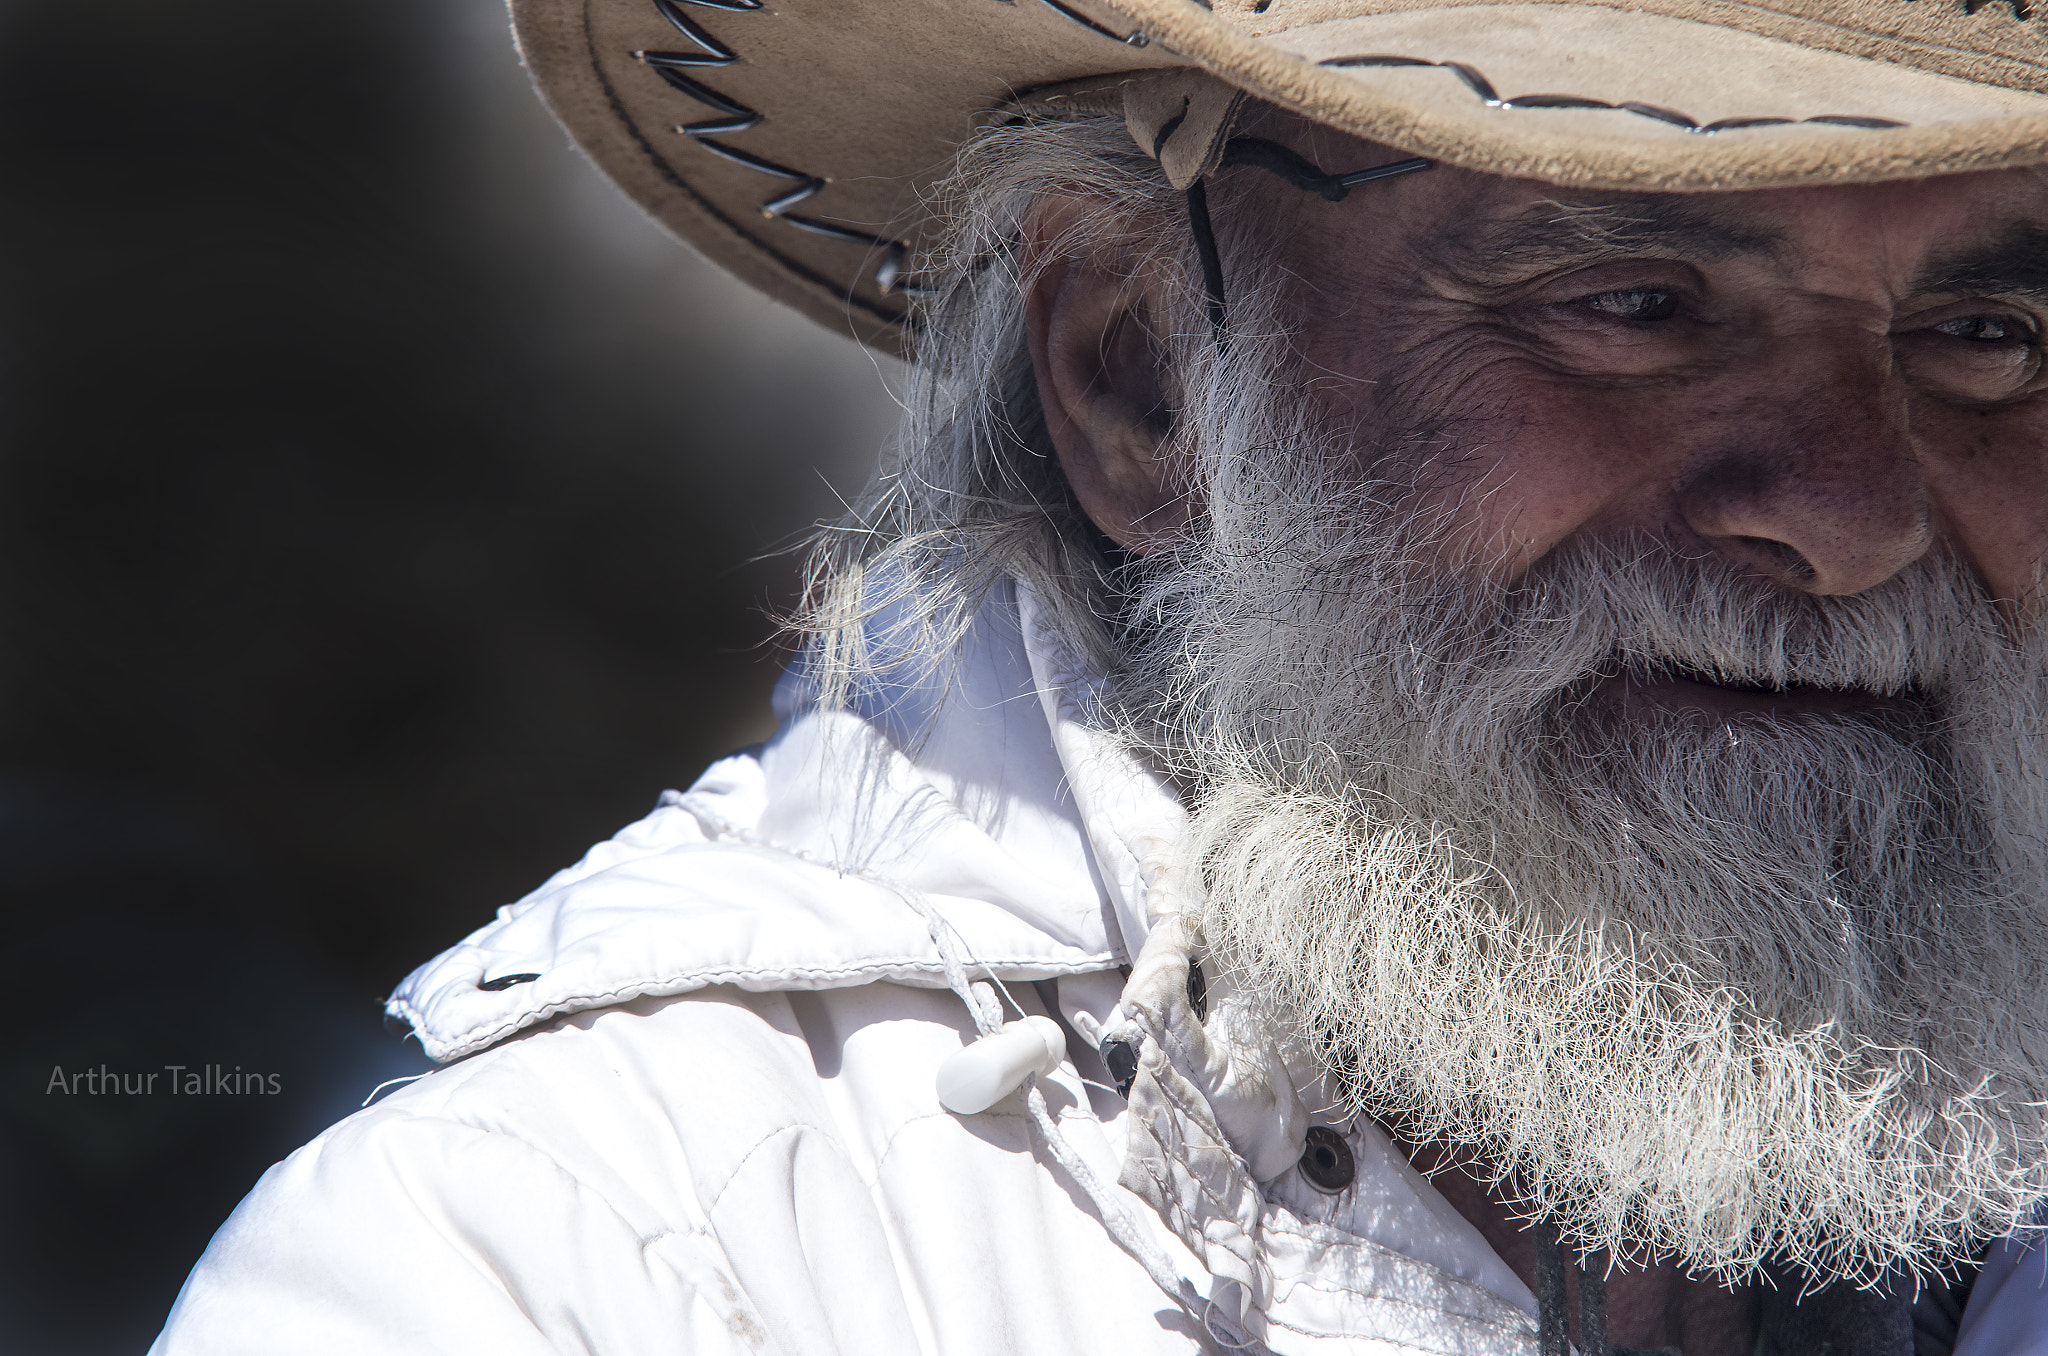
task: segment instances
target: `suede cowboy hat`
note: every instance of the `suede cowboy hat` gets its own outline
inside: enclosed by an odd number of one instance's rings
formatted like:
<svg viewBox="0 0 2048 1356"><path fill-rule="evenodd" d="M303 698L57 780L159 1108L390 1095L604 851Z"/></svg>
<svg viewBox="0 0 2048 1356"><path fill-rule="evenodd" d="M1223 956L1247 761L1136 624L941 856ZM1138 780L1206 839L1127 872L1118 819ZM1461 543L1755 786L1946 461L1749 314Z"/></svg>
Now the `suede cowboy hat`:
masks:
<svg viewBox="0 0 2048 1356"><path fill-rule="evenodd" d="M954 151L982 121L1031 107L1120 113L1179 188L1215 167L1236 108L1247 95L1428 160L1575 188L1698 191L1877 181L2048 162L2048 0L510 0L518 42L546 101L585 151L643 207L716 263L815 319L887 351L906 351L911 263L928 227L922 203Z"/></svg>

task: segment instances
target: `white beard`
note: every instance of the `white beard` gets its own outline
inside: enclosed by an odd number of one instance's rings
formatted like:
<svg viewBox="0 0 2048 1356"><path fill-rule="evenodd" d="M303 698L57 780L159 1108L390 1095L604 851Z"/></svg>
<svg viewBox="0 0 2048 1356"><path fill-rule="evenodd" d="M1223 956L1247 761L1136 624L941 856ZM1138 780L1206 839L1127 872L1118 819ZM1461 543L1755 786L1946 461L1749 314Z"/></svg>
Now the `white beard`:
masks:
<svg viewBox="0 0 2048 1356"><path fill-rule="evenodd" d="M1662 1255L1732 1280L1776 1259L1829 1278L1934 1269L2021 1223L2048 1193L2048 856L2047 656L2038 633L2016 648L1992 607L1954 564L1934 556L1857 597L1805 598L1643 540L1546 558L1513 589L1426 572L1433 533L1391 528L1387 487L1347 487L1318 472L1313 439L1262 401L1211 398L1203 537L1150 575L1134 614L1149 619L1136 659L1116 681L1138 741L1195 788L1187 861L1206 892L1201 921L1214 961L1340 1076L1358 1113L1475 1150L1529 1207L1556 1216L1572 1242L1638 1261ZM1608 719L1579 698L1615 666L1644 675L1672 666L1737 682L1859 688L1898 698L1884 713Z"/></svg>

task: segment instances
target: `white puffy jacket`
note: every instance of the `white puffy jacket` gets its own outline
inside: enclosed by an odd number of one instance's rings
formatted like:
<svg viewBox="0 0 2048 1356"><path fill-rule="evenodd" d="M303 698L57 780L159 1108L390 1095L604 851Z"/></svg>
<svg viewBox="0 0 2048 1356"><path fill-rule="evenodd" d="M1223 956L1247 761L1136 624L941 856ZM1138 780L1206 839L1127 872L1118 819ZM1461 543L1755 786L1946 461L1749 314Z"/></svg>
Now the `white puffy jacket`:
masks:
<svg viewBox="0 0 2048 1356"><path fill-rule="evenodd" d="M1203 1351L1534 1356L1534 1298L1469 1225L1367 1124L1337 1125L1357 1164L1353 1185L1328 1195L1294 1166L1323 1097L1312 1074L1287 1068L1213 991L1207 1023L1188 1010L1188 953L1163 857L1182 812L1158 782L1092 737L1080 717L1087 683L1019 590L1003 590L984 611L958 678L868 694L855 713L820 713L785 680L776 738L728 760L405 981L389 1005L448 1066L346 1119L266 1174L195 1267L155 1348L157 1356L479 1353L1107 1356ZM1066 1062L977 1115L946 1112L934 1088L938 1069L984 1028L1025 1013L1055 1016L1072 1036ZM2048 1356L2042 1253L1997 1253L1972 1299L1958 1356ZM1143 1052L1128 1104L1109 1088L1094 1045L1112 1027Z"/></svg>

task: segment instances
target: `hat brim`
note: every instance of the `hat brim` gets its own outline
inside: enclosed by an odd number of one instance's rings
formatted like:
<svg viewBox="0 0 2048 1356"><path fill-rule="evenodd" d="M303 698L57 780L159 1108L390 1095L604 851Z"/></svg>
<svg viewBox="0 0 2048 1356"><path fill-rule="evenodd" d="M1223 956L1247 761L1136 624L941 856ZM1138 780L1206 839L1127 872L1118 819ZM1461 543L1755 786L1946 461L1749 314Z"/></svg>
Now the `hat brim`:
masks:
<svg viewBox="0 0 2048 1356"><path fill-rule="evenodd" d="M1626 9L1593 0L1451 5L1393 0L1253 0L1211 8L1174 0L854 0L511 0L518 40L544 97L584 150L645 209L720 265L822 323L889 352L907 351L902 264L926 239L925 196L977 123L1035 88L1133 71L1195 66L1258 97L1343 131L1466 168L1585 189L1685 192L1883 181L2048 162L2048 39L1997 4L1959 22L1927 0L1860 0L1900 14L1880 31L1710 0L1632 0Z"/></svg>

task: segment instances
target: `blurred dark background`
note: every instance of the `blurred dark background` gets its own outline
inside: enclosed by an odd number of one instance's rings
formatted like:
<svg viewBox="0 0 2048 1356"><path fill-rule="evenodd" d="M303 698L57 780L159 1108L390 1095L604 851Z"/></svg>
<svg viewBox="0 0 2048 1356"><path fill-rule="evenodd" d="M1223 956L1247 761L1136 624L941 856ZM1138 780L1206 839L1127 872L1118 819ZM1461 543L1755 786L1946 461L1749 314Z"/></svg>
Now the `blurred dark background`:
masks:
<svg viewBox="0 0 2048 1356"><path fill-rule="evenodd" d="M144 1350L208 1236L266 1167L424 1057L381 1030L380 999L398 980L727 750L767 733L774 608L791 599L795 540L858 485L892 418L885 363L744 291L660 233L576 157L525 86L496 0L355 0L344 6L221 0L0 0L0 917L10 1000L0 1047L0 1353L91 1355ZM279 1076L273 1097L75 1095L51 1090L52 1070L132 1072L212 1064Z"/></svg>

